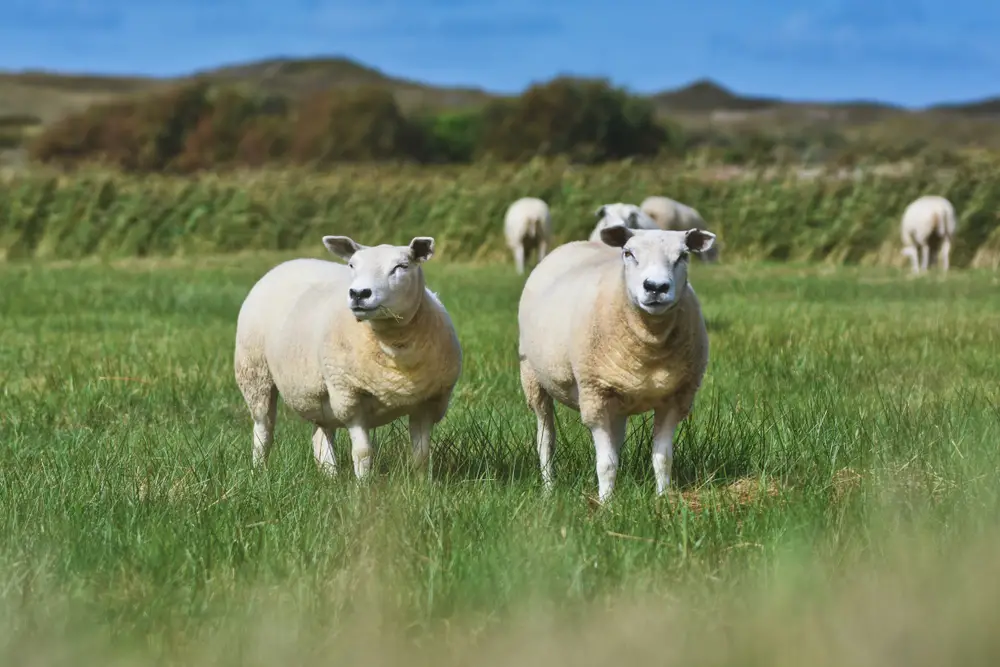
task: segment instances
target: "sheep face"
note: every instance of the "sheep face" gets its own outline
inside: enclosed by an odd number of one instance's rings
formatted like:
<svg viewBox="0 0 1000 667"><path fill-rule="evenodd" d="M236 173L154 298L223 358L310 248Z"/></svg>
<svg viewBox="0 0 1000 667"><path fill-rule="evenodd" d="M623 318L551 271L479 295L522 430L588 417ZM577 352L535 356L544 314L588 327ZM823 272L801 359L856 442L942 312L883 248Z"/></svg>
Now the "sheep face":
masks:
<svg viewBox="0 0 1000 667"><path fill-rule="evenodd" d="M655 221L645 212L635 205L622 203L614 203L600 206L594 213L598 221L596 229L599 231L611 226L622 225L630 229L651 229L656 227Z"/></svg>
<svg viewBox="0 0 1000 667"><path fill-rule="evenodd" d="M322 243L334 255L347 261L353 278L345 297L348 305L357 320L362 321L386 319L404 320L413 312L423 297L424 283L421 264L433 255L434 239L429 237L415 237L408 246L379 245L372 247L360 245L348 237L340 236L325 236Z"/></svg>
<svg viewBox="0 0 1000 667"><path fill-rule="evenodd" d="M664 314L677 304L687 285L688 257L690 252L700 253L709 249L714 243L715 235L704 230L692 229L687 231L633 230L621 224L604 228L601 232L601 240L606 244L621 249L625 287L630 302L636 307L653 316Z"/></svg>

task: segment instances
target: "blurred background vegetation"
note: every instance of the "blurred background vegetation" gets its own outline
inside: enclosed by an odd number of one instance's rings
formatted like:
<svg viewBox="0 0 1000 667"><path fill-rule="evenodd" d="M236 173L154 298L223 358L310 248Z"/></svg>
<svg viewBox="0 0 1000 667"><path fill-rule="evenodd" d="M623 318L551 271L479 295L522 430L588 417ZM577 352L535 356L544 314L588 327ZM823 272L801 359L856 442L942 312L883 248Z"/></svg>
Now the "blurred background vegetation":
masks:
<svg viewBox="0 0 1000 667"><path fill-rule="evenodd" d="M29 73L0 74L0 149L8 159L69 168L98 163L134 172L192 173L248 167L293 165L323 168L337 163L402 162L421 164L462 164L478 162L524 162L537 157L558 157L580 165L622 160L741 165L831 164L844 167L916 159L948 166L971 152L1000 152L1000 99L914 110L873 102L807 103L737 95L710 81L699 81L680 89L641 97L603 80L562 77L535 84L517 96L500 97L475 89L433 87L392 77L346 59L271 60L210 70L175 80Z"/></svg>

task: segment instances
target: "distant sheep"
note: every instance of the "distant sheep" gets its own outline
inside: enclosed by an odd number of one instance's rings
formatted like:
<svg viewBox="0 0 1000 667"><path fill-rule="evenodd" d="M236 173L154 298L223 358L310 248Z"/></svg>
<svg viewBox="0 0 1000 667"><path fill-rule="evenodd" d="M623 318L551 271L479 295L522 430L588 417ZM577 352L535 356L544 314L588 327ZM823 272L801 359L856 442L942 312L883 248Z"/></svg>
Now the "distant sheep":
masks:
<svg viewBox="0 0 1000 667"><path fill-rule="evenodd" d="M705 229L706 224L699 212L695 209L678 201L662 196L649 196L640 205L641 210L654 220L660 229L668 230ZM698 256L707 262L717 262L719 255L719 246L716 244L706 252Z"/></svg>
<svg viewBox="0 0 1000 667"><path fill-rule="evenodd" d="M526 258L534 250L537 255L537 262L541 261L546 255L551 235L551 221L549 208L543 200L531 197L524 197L513 202L506 211L504 222L504 231L507 244L513 253L517 274L524 274Z"/></svg>
<svg viewBox="0 0 1000 667"><path fill-rule="evenodd" d="M590 241L601 242L601 231L609 226L622 225L630 229L658 229L656 222L638 206L619 202L600 206L595 212L597 222L589 238Z"/></svg>
<svg viewBox="0 0 1000 667"><path fill-rule="evenodd" d="M939 242L938 257L942 271L948 271L950 251L957 225L955 211L952 204L944 197L933 195L926 195L918 198L907 206L901 219L902 254L910 258L913 274L928 270L930 260L931 242ZM918 266L918 247L920 256Z"/></svg>
<svg viewBox="0 0 1000 667"><path fill-rule="evenodd" d="M687 231L635 230L620 224L601 229L601 243L574 241L555 249L527 278L518 310L520 376L525 398L537 417L537 447L543 484L550 489L553 481L552 456L555 443L554 400L577 410L593 436L600 502L604 502L613 491L628 416L654 410L653 461L657 494L662 494L671 482L674 431L690 410L708 364L708 338L698 299L688 281L688 254L708 251L716 237L709 231L694 229Z"/></svg>
<svg viewBox="0 0 1000 667"><path fill-rule="evenodd" d="M312 439L315 461L322 471L332 474L337 466L333 446L336 430L343 427L349 432L354 471L359 480L368 474L372 462L369 431L407 414L414 464L422 467L428 458L431 428L444 417L462 366L462 351L449 315L437 297L426 288L421 264L433 256L434 238L417 237L407 246L362 246L345 236L324 236L323 243L331 253L348 261L348 265L316 259L296 259L274 266L251 289L240 310L237 323L234 363L236 380L253 419L253 464L257 467L265 465L273 438L278 396L301 417L317 426Z"/></svg>

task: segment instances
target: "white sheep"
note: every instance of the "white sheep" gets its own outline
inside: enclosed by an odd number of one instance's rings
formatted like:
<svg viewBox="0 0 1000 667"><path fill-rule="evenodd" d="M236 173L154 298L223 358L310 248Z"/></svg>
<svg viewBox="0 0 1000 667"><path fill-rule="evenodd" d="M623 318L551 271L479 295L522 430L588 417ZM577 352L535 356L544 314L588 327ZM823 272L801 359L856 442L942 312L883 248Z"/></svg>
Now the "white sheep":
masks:
<svg viewBox="0 0 1000 667"><path fill-rule="evenodd" d="M552 455L555 442L553 399L578 411L593 437L600 502L606 500L613 489L628 416L654 410L653 463L658 496L670 485L674 431L690 410L708 364L708 338L698 299L688 281L688 253L709 250L716 236L709 231L694 229L686 231L633 230L623 225L613 225L600 230L601 243L577 240L555 249L527 278L518 310L520 375L525 398L537 417L537 446L542 479L547 490L553 485Z"/></svg>
<svg viewBox="0 0 1000 667"><path fill-rule="evenodd" d="M640 205L641 210L656 222L658 228L666 230L706 229L706 224L700 213L695 209L687 205L664 196L649 196ZM719 247L716 243L712 248L698 256L707 262L714 262L718 260Z"/></svg>
<svg viewBox="0 0 1000 667"><path fill-rule="evenodd" d="M918 198L907 206L901 219L902 254L910 258L913 274L928 270L930 258L931 242L936 240L939 244L938 256L942 271L948 271L951 244L956 230L956 215L952 204L944 197L933 195L926 195ZM917 248L919 248L920 258L918 266Z"/></svg>
<svg viewBox="0 0 1000 667"><path fill-rule="evenodd" d="M362 246L345 236L323 236L323 244L333 255L348 261L347 265L316 259L294 259L273 267L251 289L238 314L234 362L236 379L254 422L252 458L255 468L266 464L273 437L278 396L303 419L317 425L312 439L315 461L321 470L331 475L337 469L333 447L336 429L347 428L355 473L359 480L367 476L372 462L369 431L407 414L414 465L422 468L428 459L432 426L444 418L462 366L462 351L448 312L435 295L426 288L421 264L433 256L434 238L417 236L408 246Z"/></svg>
<svg viewBox="0 0 1000 667"><path fill-rule="evenodd" d="M536 262L540 262L546 255L551 235L551 221L549 208L543 200L532 197L524 197L513 202L506 211L504 222L504 231L507 244L513 254L518 275L523 274L527 257L533 250L537 256Z"/></svg>
<svg viewBox="0 0 1000 667"><path fill-rule="evenodd" d="M618 203L601 205L595 212L597 222L589 238L590 241L601 242L601 232L604 228L617 225L622 225L630 229L658 229L656 222L637 205L618 202Z"/></svg>

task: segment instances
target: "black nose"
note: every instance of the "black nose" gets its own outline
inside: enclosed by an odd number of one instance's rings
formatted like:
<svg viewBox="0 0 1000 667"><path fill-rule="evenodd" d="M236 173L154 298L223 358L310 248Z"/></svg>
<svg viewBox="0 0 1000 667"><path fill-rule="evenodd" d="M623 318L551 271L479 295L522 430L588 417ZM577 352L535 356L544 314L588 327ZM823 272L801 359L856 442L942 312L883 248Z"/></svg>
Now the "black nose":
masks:
<svg viewBox="0 0 1000 667"><path fill-rule="evenodd" d="M652 293L664 293L668 292L671 286L670 282L657 283L647 279L643 281L643 286L646 291Z"/></svg>
<svg viewBox="0 0 1000 667"><path fill-rule="evenodd" d="M349 289L349 297L354 301L361 300L369 298L372 294L371 289L366 288L361 290Z"/></svg>

